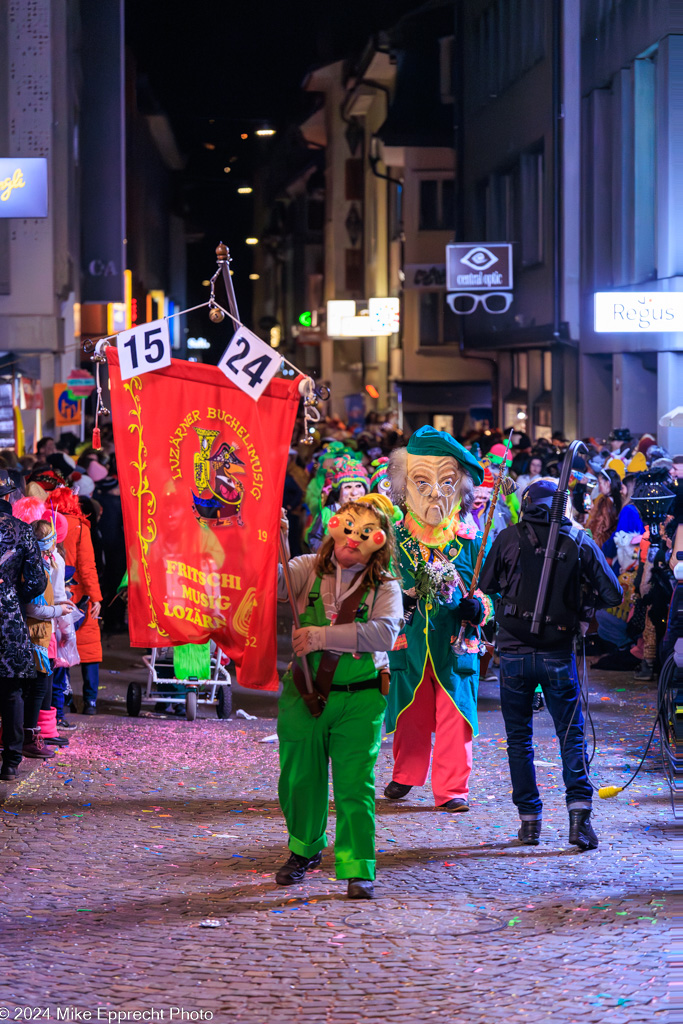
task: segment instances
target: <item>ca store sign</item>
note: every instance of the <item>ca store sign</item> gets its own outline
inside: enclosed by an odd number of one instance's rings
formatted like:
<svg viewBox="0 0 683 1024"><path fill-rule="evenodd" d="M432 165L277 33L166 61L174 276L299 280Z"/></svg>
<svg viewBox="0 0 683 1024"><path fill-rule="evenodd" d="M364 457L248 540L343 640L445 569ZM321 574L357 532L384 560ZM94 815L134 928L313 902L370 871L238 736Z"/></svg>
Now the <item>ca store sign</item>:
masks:
<svg viewBox="0 0 683 1024"><path fill-rule="evenodd" d="M597 333L622 333L629 332L674 333L683 332L683 292L595 292L595 319L594 328Z"/></svg>

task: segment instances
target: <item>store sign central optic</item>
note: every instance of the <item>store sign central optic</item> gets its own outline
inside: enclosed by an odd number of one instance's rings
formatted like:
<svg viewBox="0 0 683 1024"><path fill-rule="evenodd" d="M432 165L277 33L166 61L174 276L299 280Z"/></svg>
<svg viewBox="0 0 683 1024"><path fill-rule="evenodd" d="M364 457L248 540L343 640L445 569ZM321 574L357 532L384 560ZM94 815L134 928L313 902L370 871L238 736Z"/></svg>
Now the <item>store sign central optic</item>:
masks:
<svg viewBox="0 0 683 1024"><path fill-rule="evenodd" d="M480 305L486 313L499 315L508 311L513 300L512 243L458 243L446 246L446 271L447 301L453 313L460 316L472 314Z"/></svg>
<svg viewBox="0 0 683 1024"><path fill-rule="evenodd" d="M458 291L508 291L513 289L512 243L495 243L485 244L459 243L446 246L447 291L451 292Z"/></svg>

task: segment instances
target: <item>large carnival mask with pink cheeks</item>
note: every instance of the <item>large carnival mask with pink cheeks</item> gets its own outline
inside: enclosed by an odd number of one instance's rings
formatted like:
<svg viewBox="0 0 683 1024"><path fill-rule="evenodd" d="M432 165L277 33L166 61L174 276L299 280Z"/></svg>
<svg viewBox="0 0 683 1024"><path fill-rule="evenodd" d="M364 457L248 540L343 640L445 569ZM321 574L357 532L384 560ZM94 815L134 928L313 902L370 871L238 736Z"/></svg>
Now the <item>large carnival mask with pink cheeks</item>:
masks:
<svg viewBox="0 0 683 1024"><path fill-rule="evenodd" d="M406 505L416 517L431 526L435 526L449 518L461 505L462 480L465 474L455 458L448 456L427 456L407 453L406 474Z"/></svg>
<svg viewBox="0 0 683 1024"><path fill-rule="evenodd" d="M335 544L335 550L345 547L359 554L359 561L367 561L375 552L384 546L387 540L387 535L381 527L377 514L370 508L361 511L357 505L347 505L339 510L330 520L328 526L328 534L333 537Z"/></svg>

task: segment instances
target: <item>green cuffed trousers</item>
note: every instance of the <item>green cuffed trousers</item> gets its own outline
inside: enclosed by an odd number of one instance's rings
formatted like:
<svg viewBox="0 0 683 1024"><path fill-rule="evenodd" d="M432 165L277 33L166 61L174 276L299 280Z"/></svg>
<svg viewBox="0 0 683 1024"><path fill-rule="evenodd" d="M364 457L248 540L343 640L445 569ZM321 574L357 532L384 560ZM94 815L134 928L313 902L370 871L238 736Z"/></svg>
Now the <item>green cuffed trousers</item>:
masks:
<svg viewBox="0 0 683 1024"><path fill-rule="evenodd" d="M278 727L280 759L279 800L288 826L290 851L310 859L327 846L326 828L328 816L329 764L331 760L333 790L336 813L335 858L336 877L340 879L357 878L373 880L375 876L375 791L374 768L381 744L381 730L387 702L378 689L355 692L331 692L322 715L316 719L311 716L289 675L285 677L283 692L279 702Z"/></svg>

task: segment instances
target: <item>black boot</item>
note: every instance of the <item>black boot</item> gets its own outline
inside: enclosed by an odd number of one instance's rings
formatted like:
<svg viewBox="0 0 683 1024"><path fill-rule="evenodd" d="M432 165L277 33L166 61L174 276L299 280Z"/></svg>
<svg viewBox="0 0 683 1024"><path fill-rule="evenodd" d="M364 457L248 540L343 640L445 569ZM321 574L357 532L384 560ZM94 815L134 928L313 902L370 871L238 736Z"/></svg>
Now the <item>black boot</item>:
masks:
<svg viewBox="0 0 683 1024"><path fill-rule="evenodd" d="M14 781L18 774L17 767L3 764L0 770L0 781L5 782Z"/></svg>
<svg viewBox="0 0 683 1024"><path fill-rule="evenodd" d="M535 846L539 845L539 841L542 827L542 819L536 819L534 820L521 820L520 824L520 828L518 832L518 838L521 844L526 845Z"/></svg>
<svg viewBox="0 0 683 1024"><path fill-rule="evenodd" d="M569 844L578 846L582 851L598 848L598 838L592 827L590 820L592 811L589 809L575 809L569 811Z"/></svg>
<svg viewBox="0 0 683 1024"><path fill-rule="evenodd" d="M399 800L404 798L411 791L412 787L396 782L392 780L386 787L384 791L384 796L391 800Z"/></svg>
<svg viewBox="0 0 683 1024"><path fill-rule="evenodd" d="M322 853L320 852L313 857L309 859L292 852L288 860L277 872L275 878L277 884L284 886L295 884L302 881L307 871L320 865L322 858Z"/></svg>
<svg viewBox="0 0 683 1024"><path fill-rule="evenodd" d="M349 899L372 899L374 896L374 886L371 880L356 878L348 879L347 895Z"/></svg>

